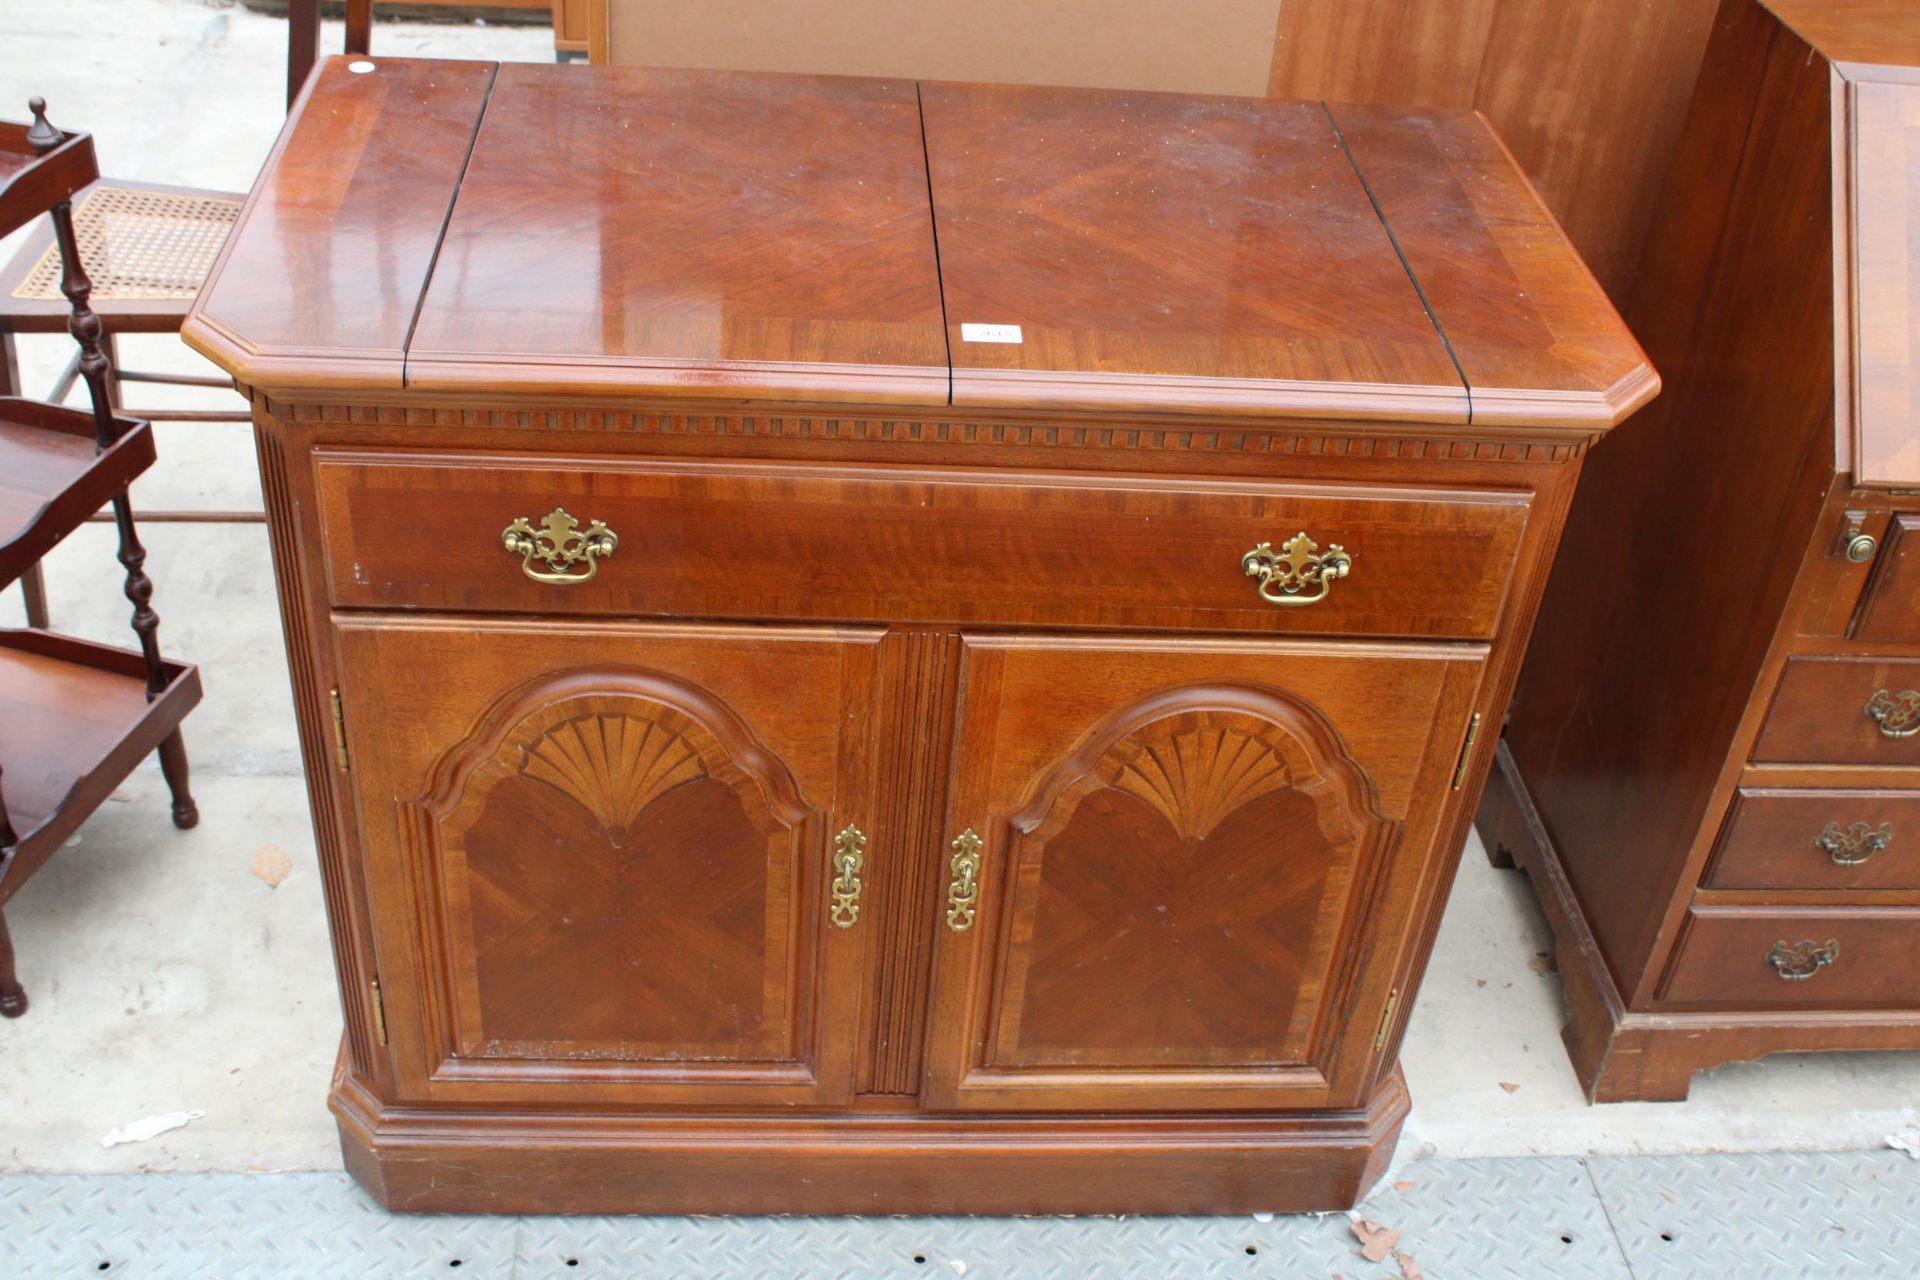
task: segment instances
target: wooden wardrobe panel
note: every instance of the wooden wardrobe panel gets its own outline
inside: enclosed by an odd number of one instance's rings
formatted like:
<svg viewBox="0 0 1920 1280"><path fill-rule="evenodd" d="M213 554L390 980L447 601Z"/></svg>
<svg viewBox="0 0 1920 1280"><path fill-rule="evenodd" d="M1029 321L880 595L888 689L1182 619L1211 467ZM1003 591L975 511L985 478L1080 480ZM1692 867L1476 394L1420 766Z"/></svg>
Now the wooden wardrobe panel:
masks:
<svg viewBox="0 0 1920 1280"><path fill-rule="evenodd" d="M1675 207L1712 206L1726 216L1677 222L1648 253L1632 314L1670 390L1588 459L1516 696L1507 738L1603 953L1624 985L1645 965L1666 920L1647 903L1680 879L1750 696L1832 477L1828 73L1790 33L1731 30L1724 48L1726 84L1762 85L1760 96L1703 90L1696 129L1703 135L1764 138L1742 156L1737 146L1679 174Z"/></svg>
<svg viewBox="0 0 1920 1280"><path fill-rule="evenodd" d="M1610 295L1623 300L1677 141L1717 0L1434 0L1288 0L1282 8L1268 93L1276 97L1478 108L1493 122Z"/></svg>

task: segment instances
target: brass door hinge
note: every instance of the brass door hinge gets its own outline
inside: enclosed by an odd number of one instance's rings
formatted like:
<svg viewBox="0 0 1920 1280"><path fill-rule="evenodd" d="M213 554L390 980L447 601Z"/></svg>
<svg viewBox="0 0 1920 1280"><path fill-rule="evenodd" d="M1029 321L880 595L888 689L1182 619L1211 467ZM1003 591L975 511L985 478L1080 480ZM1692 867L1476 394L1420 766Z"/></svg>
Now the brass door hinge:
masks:
<svg viewBox="0 0 1920 1280"><path fill-rule="evenodd" d="M1477 738L1477 733L1481 720L1481 714L1476 712L1471 717L1467 727L1452 780L1452 789L1458 791L1462 786L1471 750Z"/></svg>
<svg viewBox="0 0 1920 1280"><path fill-rule="evenodd" d="M376 976L370 982L371 1007L377 1039L381 1045L388 1045L388 1032L383 998L379 980Z"/></svg>
<svg viewBox="0 0 1920 1280"><path fill-rule="evenodd" d="M332 722L337 766L342 771L349 770L349 761L344 729L344 719L341 695L338 688L330 690Z"/></svg>
<svg viewBox="0 0 1920 1280"><path fill-rule="evenodd" d="M1376 1053L1381 1050L1385 1041L1397 1003L1399 993L1397 987L1390 990L1373 1045L1373 1049Z"/></svg>

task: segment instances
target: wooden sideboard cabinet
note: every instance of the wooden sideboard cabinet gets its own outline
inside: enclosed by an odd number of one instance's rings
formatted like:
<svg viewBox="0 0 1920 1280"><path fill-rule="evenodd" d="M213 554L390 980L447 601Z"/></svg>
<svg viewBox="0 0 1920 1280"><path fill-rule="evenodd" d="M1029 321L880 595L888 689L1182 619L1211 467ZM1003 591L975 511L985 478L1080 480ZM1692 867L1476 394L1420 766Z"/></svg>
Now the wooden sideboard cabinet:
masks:
<svg viewBox="0 0 1920 1280"><path fill-rule="evenodd" d="M1920 290L1920 9L1856 0L1729 0L1722 8L1629 317L1668 379L1667 395L1594 455L1573 510L1479 822L1489 848L1528 867L1554 928L1571 1011L1565 1038L1590 1099L1683 1099L1695 1070L1782 1051L1920 1047L1920 596L1920 374L1913 303Z"/></svg>
<svg viewBox="0 0 1920 1280"><path fill-rule="evenodd" d="M403 1210L844 1212L1235 1211L1346 1206L1380 1174L1408 1104L1394 1057L1495 735L1583 453L1658 387L1650 366L1486 126L1473 114L915 82L379 60L365 74L329 61L294 114L185 333L250 393L347 1026L333 1100L350 1169L386 1204Z"/></svg>

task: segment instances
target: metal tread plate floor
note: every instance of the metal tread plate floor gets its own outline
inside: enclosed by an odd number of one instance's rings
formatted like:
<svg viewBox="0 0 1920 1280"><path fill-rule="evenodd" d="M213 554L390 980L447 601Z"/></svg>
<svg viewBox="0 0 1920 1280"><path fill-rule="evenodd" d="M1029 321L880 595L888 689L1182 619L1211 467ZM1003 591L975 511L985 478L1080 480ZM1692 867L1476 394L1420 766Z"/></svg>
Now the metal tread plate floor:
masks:
<svg viewBox="0 0 1920 1280"><path fill-rule="evenodd" d="M589 1277L956 1277L1180 1277L1394 1277L1586 1280L1666 1280L1670 1277L1911 1277L1920 1273L1920 1161L1888 1152L1422 1161L1406 1165L1359 1212L1399 1234L1398 1253L1376 1264L1364 1258L1347 1215L1196 1218L543 1218L389 1216L339 1174L0 1175L0 1277L120 1280L453 1277L462 1280L585 1280Z"/></svg>

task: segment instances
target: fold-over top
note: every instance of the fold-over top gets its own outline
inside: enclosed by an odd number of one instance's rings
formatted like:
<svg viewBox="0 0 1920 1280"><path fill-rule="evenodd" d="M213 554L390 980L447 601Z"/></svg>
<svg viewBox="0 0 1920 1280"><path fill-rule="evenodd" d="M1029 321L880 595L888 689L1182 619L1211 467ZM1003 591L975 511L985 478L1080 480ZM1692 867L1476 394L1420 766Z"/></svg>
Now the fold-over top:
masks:
<svg viewBox="0 0 1920 1280"><path fill-rule="evenodd" d="M1177 95L742 73L414 61L331 59L296 110L184 332L189 342L261 390L591 400L692 396L767 403L1032 408L1074 415L1126 412L1605 428L1658 387L1639 349L1498 141L1477 115Z"/></svg>

